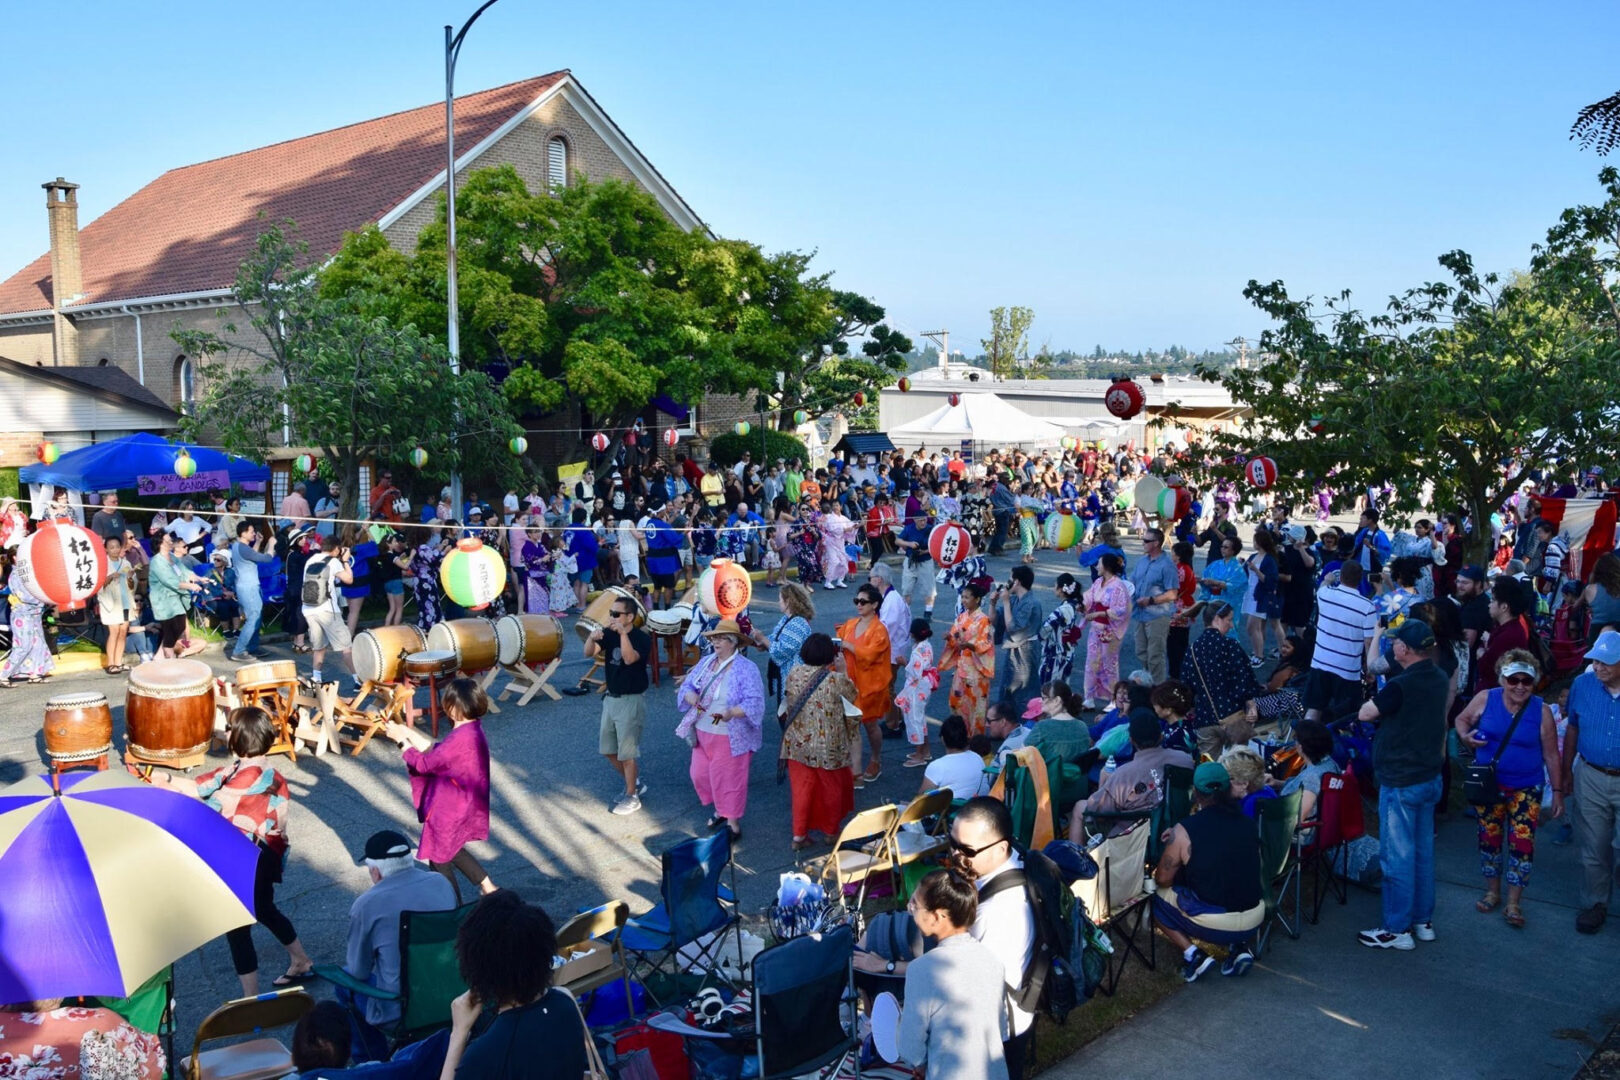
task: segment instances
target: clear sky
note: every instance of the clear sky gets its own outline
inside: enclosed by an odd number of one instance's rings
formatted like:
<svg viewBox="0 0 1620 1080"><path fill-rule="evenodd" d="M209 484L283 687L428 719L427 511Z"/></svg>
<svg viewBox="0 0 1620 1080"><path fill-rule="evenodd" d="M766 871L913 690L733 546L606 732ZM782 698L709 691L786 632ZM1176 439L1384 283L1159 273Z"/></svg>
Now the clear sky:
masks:
<svg viewBox="0 0 1620 1080"><path fill-rule="evenodd" d="M1020 303L1034 308L1033 347L1212 347L1265 325L1239 294L1247 279L1283 279L1296 294L1352 289L1366 306L1437 275L1436 254L1461 246L1485 269L1518 268L1564 206L1597 199L1600 159L1566 140L1577 108L1620 89L1620 4L1587 0L1558 3L1054 3L552 3L500 0L469 34L458 71L458 91L477 90L567 66L717 233L780 248L815 249L839 285L875 297L904 332L950 328L952 346L976 354L991 306ZM8 53L0 74L7 114L0 163L0 274L9 275L48 247L41 183L60 174L79 183L84 223L168 169L442 98L442 24L469 16L477 0L280 0L272 4L82 0L76 4L5 2L0 19Z"/></svg>

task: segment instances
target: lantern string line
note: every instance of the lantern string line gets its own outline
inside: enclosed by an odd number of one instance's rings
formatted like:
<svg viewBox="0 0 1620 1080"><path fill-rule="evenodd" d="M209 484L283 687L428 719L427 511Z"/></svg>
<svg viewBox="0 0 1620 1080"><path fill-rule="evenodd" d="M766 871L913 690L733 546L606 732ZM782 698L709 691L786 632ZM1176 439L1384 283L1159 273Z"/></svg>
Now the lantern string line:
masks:
<svg viewBox="0 0 1620 1080"><path fill-rule="evenodd" d="M273 444L261 446L246 446L239 444L235 448L181 439L173 440L176 454L189 449L215 450L237 456L245 456L250 453L284 452L308 448L319 449L319 443L297 444ZM577 433L583 442L589 443L586 430L576 426L552 428L521 428L518 435ZM454 443L477 437L506 432L511 429L490 427L482 429L458 431L449 436ZM406 452L420 447L420 442L413 441L405 443L374 444L377 452ZM661 435L656 437L652 433L654 429L650 428L638 434L638 447L643 434L650 441L655 441L662 445ZM622 433L629 434L633 429L625 428Z"/></svg>

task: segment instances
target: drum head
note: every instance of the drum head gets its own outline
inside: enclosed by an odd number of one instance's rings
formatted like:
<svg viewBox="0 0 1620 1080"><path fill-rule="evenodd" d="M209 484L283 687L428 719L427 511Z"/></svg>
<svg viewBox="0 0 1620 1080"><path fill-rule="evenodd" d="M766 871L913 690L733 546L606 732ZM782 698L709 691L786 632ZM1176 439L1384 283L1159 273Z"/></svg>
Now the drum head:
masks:
<svg viewBox="0 0 1620 1080"><path fill-rule="evenodd" d="M138 665L129 674L130 687L138 689L172 690L202 687L212 683L212 671L206 663L190 659L157 659Z"/></svg>
<svg viewBox="0 0 1620 1080"><path fill-rule="evenodd" d="M407 655L404 661L405 670L412 675L436 675L455 672L457 661L455 653L441 650L425 650Z"/></svg>
<svg viewBox="0 0 1620 1080"><path fill-rule="evenodd" d="M427 635L427 645L429 650L437 652L447 652L455 657L459 657L460 649L455 633L448 622L440 622L431 627Z"/></svg>
<svg viewBox="0 0 1620 1080"><path fill-rule="evenodd" d="M507 615L496 621L494 625L498 644L498 663L507 666L517 664L523 659L526 639L526 630L523 620L517 616Z"/></svg>
<svg viewBox="0 0 1620 1080"><path fill-rule="evenodd" d="M46 711L68 711L109 707L109 700L104 693L91 691L60 694L47 698Z"/></svg>

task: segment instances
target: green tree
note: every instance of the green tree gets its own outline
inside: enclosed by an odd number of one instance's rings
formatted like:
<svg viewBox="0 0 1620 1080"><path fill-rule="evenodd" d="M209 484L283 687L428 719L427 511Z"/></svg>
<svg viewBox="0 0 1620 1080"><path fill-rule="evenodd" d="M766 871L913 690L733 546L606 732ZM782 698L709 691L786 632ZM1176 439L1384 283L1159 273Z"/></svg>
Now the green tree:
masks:
<svg viewBox="0 0 1620 1080"><path fill-rule="evenodd" d="M1221 382L1251 414L1239 430L1213 439L1214 475L1237 475L1236 456L1270 455L1278 463L1278 491L1298 501L1320 480L1348 491L1388 481L1397 485L1397 512L1413 513L1431 484L1433 511L1461 508L1475 521L1476 557L1483 557L1489 515L1532 471L1600 465L1612 471L1618 460L1612 430L1620 395L1615 373L1620 362L1620 175L1609 167L1600 174L1607 201L1566 211L1533 253L1529 272L1505 281L1476 271L1468 254L1456 250L1439 258L1450 279L1429 283L1392 298L1383 312L1370 315L1351 306L1348 292L1322 303L1291 298L1282 282L1250 283L1243 294L1278 324L1262 334L1258 367L1220 372L1200 364L1203 378Z"/></svg>
<svg viewBox="0 0 1620 1080"><path fill-rule="evenodd" d="M830 288L830 275L806 277L809 256L791 253L774 257L785 269L775 280L776 288L765 296L765 305L779 324L797 330L801 336L795 343L790 335L777 355L779 378L774 378L760 408L774 411L778 429L791 430L794 411L802 408L813 414L840 409L849 411L857 391L875 402L879 389L907 371L912 340L884 324L885 308L861 294ZM816 317L789 318L794 313L818 312ZM858 342L858 351L852 353L851 342Z"/></svg>
<svg viewBox="0 0 1620 1080"><path fill-rule="evenodd" d="M1018 367L1027 361L1028 331L1034 316L1032 309L1020 306L992 308L990 312L991 338L981 340L990 371L996 379L1012 376Z"/></svg>
<svg viewBox="0 0 1620 1080"><path fill-rule="evenodd" d="M368 457L402 464L417 445L444 471L456 467L507 480L517 467L503 444L520 431L488 376L474 371L452 376L444 350L410 323L363 312L348 298L322 295L307 252L290 225L267 227L239 269L234 291L238 311L216 331L176 329L171 335L185 353L202 358L203 393L181 424L188 439L211 430L228 451L261 461L287 428L292 445L317 446L343 483L342 517L353 517L359 492L359 466Z"/></svg>

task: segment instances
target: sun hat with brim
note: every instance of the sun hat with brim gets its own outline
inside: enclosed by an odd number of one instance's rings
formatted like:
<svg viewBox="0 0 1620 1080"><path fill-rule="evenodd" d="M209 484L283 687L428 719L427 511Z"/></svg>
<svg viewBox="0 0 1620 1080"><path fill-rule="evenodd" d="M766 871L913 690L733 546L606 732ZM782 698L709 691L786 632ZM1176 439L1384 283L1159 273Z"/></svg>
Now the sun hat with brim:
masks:
<svg viewBox="0 0 1620 1080"><path fill-rule="evenodd" d="M1204 762L1197 766L1194 773L1194 786L1197 791L1210 795L1230 788L1230 776L1226 768L1218 762Z"/></svg>
<svg viewBox="0 0 1620 1080"><path fill-rule="evenodd" d="M1534 678L1539 674L1534 665L1523 661L1513 661L1502 666L1499 672L1499 678L1503 680L1515 675L1525 675Z"/></svg>
<svg viewBox="0 0 1620 1080"><path fill-rule="evenodd" d="M722 636L730 636L742 641L744 636L737 622L733 619L722 619L713 629L705 632L702 636L710 638Z"/></svg>

